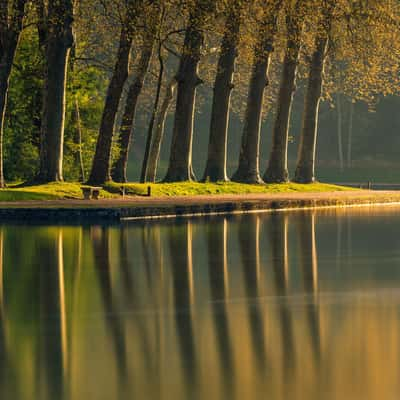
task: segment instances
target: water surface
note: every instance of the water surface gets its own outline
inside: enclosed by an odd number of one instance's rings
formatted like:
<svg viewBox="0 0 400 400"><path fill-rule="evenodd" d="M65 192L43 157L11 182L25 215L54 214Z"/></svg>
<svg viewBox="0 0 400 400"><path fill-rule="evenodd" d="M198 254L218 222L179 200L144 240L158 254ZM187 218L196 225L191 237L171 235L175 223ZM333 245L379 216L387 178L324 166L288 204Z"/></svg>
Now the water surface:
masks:
<svg viewBox="0 0 400 400"><path fill-rule="evenodd" d="M155 399L178 400L197 399L344 400L397 399L400 389L400 208L388 207L316 212L257 214L238 217L127 224L120 226L42 226L2 225L0 232L0 398L18 400Z"/></svg>

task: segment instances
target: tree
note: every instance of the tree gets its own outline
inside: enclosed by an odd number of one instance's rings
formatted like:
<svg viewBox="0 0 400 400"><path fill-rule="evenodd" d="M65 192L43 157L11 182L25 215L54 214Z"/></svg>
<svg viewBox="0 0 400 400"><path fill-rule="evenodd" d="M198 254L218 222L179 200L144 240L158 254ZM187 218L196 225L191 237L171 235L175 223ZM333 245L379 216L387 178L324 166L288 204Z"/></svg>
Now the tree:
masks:
<svg viewBox="0 0 400 400"><path fill-rule="evenodd" d="M23 20L25 15L25 7L27 0L2 0L0 3L0 187L5 188L3 165L3 141L5 116L10 75L15 55L16 50L23 24Z"/></svg>
<svg viewBox="0 0 400 400"><path fill-rule="evenodd" d="M231 93L234 87L233 82L235 63L238 53L238 47L240 36L241 15L243 6L241 0L234 0L228 6L225 30L221 45L221 53L219 58L214 86L214 91L211 115L211 120L207 162L203 177L203 181L210 181L215 182L228 180L226 168L228 129L230 110L230 105Z"/></svg>
<svg viewBox="0 0 400 400"><path fill-rule="evenodd" d="M315 47L310 61L308 82L304 105L303 117L300 141L297 164L294 181L300 183L311 183L315 181L315 159L317 139L319 107L322 92L324 69L324 65L327 54L327 50L335 1L323 0L321 17L320 23L315 38Z"/></svg>
<svg viewBox="0 0 400 400"><path fill-rule="evenodd" d="M65 112L65 102L68 60L74 41L74 37L72 28L73 22L74 6L72 0L49 0L46 5L43 0L36 0L39 13L39 31L44 50L45 62L45 78L43 92L43 106L41 132L40 169L36 180L40 182L63 181L63 155Z"/></svg>
<svg viewBox="0 0 400 400"><path fill-rule="evenodd" d="M196 89L203 82L198 75L198 67L201 56L201 51L204 39L204 34L203 32L208 16L212 14L214 7L214 0L196 0L190 10L188 23L186 29L185 38L178 72L176 79L178 83L175 115L171 148L168 170L164 180L166 182L183 181L190 181L195 179L192 169L192 158L193 124L195 107Z"/></svg>
<svg viewBox="0 0 400 400"><path fill-rule="evenodd" d="M118 139L119 153L113 164L112 171L112 179L117 182L127 182L127 168L130 145L132 140L134 120L139 96L142 90L145 78L148 71L154 48L158 26L160 21L156 21L160 11L159 7L154 7L147 21L143 36L143 43L139 60L135 76L129 87L122 122Z"/></svg>
<svg viewBox="0 0 400 400"><path fill-rule="evenodd" d="M296 75L301 42L301 36L303 21L303 12L304 0L296 0L293 2L288 2L286 9L286 21L287 35L286 50L283 65L282 79L277 104L277 108L274 126L272 136L272 149L270 155L268 166L263 178L265 182L272 183L283 183L288 181L289 177L287 163L287 154L289 134L289 127L293 97L296 87Z"/></svg>
<svg viewBox="0 0 400 400"><path fill-rule="evenodd" d="M128 73L130 58L130 54L133 40L135 24L136 24L141 5L136 0L127 0L125 5L124 12L122 17L118 51L113 73L108 87L96 147L95 153L88 183L95 185L103 184L105 182L111 180L110 169L110 162L113 136L114 134L114 126L123 88L128 77Z"/></svg>
<svg viewBox="0 0 400 400"><path fill-rule="evenodd" d="M84 183L85 179L85 170L82 149L82 125L81 114L80 109L79 98L76 91L73 96L73 106L72 117L74 128L73 142L74 144L74 163L79 170L79 181ZM74 75L76 54L75 47L72 49L71 64L70 68L71 70L71 74Z"/></svg>
<svg viewBox="0 0 400 400"><path fill-rule="evenodd" d="M262 183L259 171L259 154L261 123L265 89L269 83L268 79L268 75L274 39L277 29L277 20L283 0L275 0L263 8L264 19L260 25L259 37L260 39L256 46L253 63L248 94L244 125L238 167L232 178L233 181L248 183Z"/></svg>
<svg viewBox="0 0 400 400"><path fill-rule="evenodd" d="M158 113L157 118L155 122L155 129L153 135L149 152L149 158L146 167L146 172L145 181L151 182L155 182L160 154L162 141L164 136L165 123L167 115L177 87L177 82L174 77L169 83L166 89L166 92Z"/></svg>

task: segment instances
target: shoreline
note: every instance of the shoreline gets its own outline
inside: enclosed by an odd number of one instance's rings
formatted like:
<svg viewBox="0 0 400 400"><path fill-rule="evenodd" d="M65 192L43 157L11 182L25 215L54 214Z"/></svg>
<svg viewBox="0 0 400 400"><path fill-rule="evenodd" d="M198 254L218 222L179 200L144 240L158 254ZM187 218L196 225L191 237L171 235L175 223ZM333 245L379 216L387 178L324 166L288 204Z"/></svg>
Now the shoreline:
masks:
<svg viewBox="0 0 400 400"><path fill-rule="evenodd" d="M362 190L358 191L330 192L315 193L311 192L231 195L210 195L163 197L127 197L123 199L81 200L59 200L37 201L0 202L0 222L38 222L55 223L102 222L116 222L195 217L219 215L230 215L263 212L277 212L299 210L310 210L334 208L393 205L400 205L400 191L373 191Z"/></svg>

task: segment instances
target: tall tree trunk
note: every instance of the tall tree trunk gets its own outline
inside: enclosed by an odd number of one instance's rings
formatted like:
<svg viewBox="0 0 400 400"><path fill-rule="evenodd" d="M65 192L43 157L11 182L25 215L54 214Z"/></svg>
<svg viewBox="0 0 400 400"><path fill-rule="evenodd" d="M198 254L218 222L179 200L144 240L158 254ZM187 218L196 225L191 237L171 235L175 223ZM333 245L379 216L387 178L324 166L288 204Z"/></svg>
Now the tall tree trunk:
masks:
<svg viewBox="0 0 400 400"><path fill-rule="evenodd" d="M147 170L151 144L152 143L154 126L157 112L159 105L160 98L162 85L164 74L164 62L162 56L162 50L161 43L158 50L159 66L159 70L157 86L155 99L151 116L150 122L148 128L145 149L142 165L141 173L140 178L140 182L143 183L147 181Z"/></svg>
<svg viewBox="0 0 400 400"><path fill-rule="evenodd" d="M253 66L247 102L245 121L242 138L238 168L232 177L232 181L248 183L262 183L259 170L259 150L260 142L261 120L264 94L265 88L268 83L267 73L270 60L269 54L267 59L257 63Z"/></svg>
<svg viewBox="0 0 400 400"><path fill-rule="evenodd" d="M45 55L46 61L45 78L43 94L43 110L41 132L40 168L37 180L41 182L63 181L63 154L66 96L66 88L68 60L74 40L72 28L73 18L73 5L72 0L63 0L58 2L49 2L48 6L46 30Z"/></svg>
<svg viewBox="0 0 400 400"><path fill-rule="evenodd" d="M352 167L352 147L353 133L354 113L354 104L352 100L349 106L349 117L348 132L347 153L347 167L350 168Z"/></svg>
<svg viewBox="0 0 400 400"><path fill-rule="evenodd" d="M77 96L75 94L73 114L74 124L75 122L74 143L76 147L74 154L75 164L79 169L79 181L84 183L85 177L85 171L83 159L82 146L82 126L81 121L79 101Z"/></svg>
<svg viewBox="0 0 400 400"><path fill-rule="evenodd" d="M132 35L130 31L124 28L121 31L118 54L113 74L107 92L94 158L90 175L88 181L89 184L96 185L102 184L111 179L110 170L110 162L113 136L114 132L114 126L117 113L123 88L128 76L128 72L130 57L130 52L132 44Z"/></svg>
<svg viewBox="0 0 400 400"><path fill-rule="evenodd" d="M81 120L79 100L78 95L75 90L73 100L72 118L74 129L73 137L74 149L73 153L74 161L74 165L79 171L79 181L84 183L85 179L85 171L83 159L82 146L82 124ZM75 73L76 47L75 45L71 48L70 61L70 72L73 77Z"/></svg>
<svg viewBox="0 0 400 400"><path fill-rule="evenodd" d="M235 63L238 53L239 34L241 21L240 16L240 11L234 10L228 15L226 23L225 32L221 46L221 53L218 64L216 77L214 85L214 91L211 115L211 120L207 162L203 178L203 182L208 180L212 182L223 181L228 181L226 169L227 149L228 129L230 110L230 105L231 93L234 86L233 79L235 67Z"/></svg>
<svg viewBox="0 0 400 400"><path fill-rule="evenodd" d="M119 153L113 165L112 172L112 177L115 182L127 182L127 168L130 146L132 141L134 120L138 103L138 99L143 87L144 82L149 66L152 55L155 38L154 33L151 37L145 38L144 45L137 69L136 75L131 85L129 86L126 103L118 140L119 149Z"/></svg>
<svg viewBox="0 0 400 400"><path fill-rule="evenodd" d="M9 82L12 66L12 60L14 56L16 45L14 49L2 49L1 53L0 62L0 128L0 187L3 188L5 187L4 173L3 164L3 141L4 133L5 117L7 101ZM14 54L10 54L10 50Z"/></svg>
<svg viewBox="0 0 400 400"><path fill-rule="evenodd" d="M328 41L328 37L318 37L316 41L316 48L312 56L310 67L308 84L304 107L302 127L300 141L297 165L295 173L295 182L302 183L311 183L315 181L315 161L318 126L318 122L319 108L322 91L324 67L324 63Z"/></svg>
<svg viewBox="0 0 400 400"><path fill-rule="evenodd" d="M155 126L155 130L153 135L153 139L151 143L146 177L146 181L151 182L155 182L156 178L158 164L160 155L161 145L163 139L166 119L170 106L174 96L177 85L177 81L174 77L169 84L167 88L165 96L160 108Z"/></svg>
<svg viewBox="0 0 400 400"><path fill-rule="evenodd" d="M342 101L340 93L338 93L337 96L337 136L338 150L338 154L340 170L342 172L344 169L344 162L343 141L343 118Z"/></svg>
<svg viewBox="0 0 400 400"><path fill-rule="evenodd" d="M273 50L273 42L277 27L276 25L281 2L276 1L275 6L268 15L264 25L262 27L262 32L261 39L257 46L254 58L252 73L250 81L241 146L238 167L232 178L233 181L247 183L262 183L259 170L259 158L260 136L265 87L268 85L268 73L271 55Z"/></svg>
<svg viewBox="0 0 400 400"><path fill-rule="evenodd" d="M289 178L287 163L287 157L289 128L293 97L296 87L296 77L300 45L301 23L297 9L302 1L297 1L295 8L289 12L286 18L286 22L288 33L287 47L283 67L282 79L277 104L277 109L272 139L272 148L267 169L264 175L264 181L270 183L280 183L287 182Z"/></svg>
<svg viewBox="0 0 400 400"><path fill-rule="evenodd" d="M3 163L3 144L5 117L10 76L17 46L22 28L23 20L25 13L25 5L28 0L19 0L13 2L11 9L9 7L9 1L3 0L0 6L0 188L4 188L5 186Z"/></svg>
<svg viewBox="0 0 400 400"><path fill-rule="evenodd" d="M176 79L178 83L176 108L175 115L171 148L168 170L164 180L165 182L186 181L190 181L194 179L192 167L192 154L193 132L196 90L198 85L203 82L198 75L198 67L201 55L201 50L204 39L202 29L202 21L205 17L205 12L204 10L206 1L202 0L197 0L190 15L185 37L182 55L180 61L179 70Z"/></svg>

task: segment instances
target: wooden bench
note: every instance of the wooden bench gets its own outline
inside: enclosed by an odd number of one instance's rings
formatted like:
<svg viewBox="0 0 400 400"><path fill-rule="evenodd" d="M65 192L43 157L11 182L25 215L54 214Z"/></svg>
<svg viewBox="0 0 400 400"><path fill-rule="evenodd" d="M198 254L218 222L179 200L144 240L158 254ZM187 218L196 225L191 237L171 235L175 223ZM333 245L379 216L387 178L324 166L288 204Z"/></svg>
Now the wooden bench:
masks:
<svg viewBox="0 0 400 400"><path fill-rule="evenodd" d="M102 189L102 187L96 187L86 186L82 186L81 189L85 200L92 200L90 199L98 200L99 198L100 192Z"/></svg>

